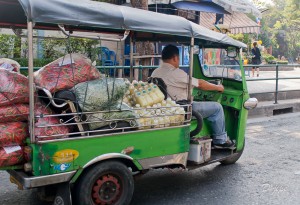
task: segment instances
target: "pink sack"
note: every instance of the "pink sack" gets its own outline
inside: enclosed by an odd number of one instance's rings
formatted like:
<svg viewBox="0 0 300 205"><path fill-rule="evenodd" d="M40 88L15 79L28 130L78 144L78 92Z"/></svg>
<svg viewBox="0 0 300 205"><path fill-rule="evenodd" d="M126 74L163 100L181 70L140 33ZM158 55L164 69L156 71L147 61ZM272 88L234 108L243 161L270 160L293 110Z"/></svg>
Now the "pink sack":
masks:
<svg viewBox="0 0 300 205"><path fill-rule="evenodd" d="M0 167L16 165L21 163L25 160L24 159L23 147L19 146L12 146L10 147L0 147Z"/></svg>
<svg viewBox="0 0 300 205"><path fill-rule="evenodd" d="M24 145L24 140L28 137L29 137L28 129L28 125L27 123L19 122L12 122L8 123L0 123L0 147L18 145Z"/></svg>
<svg viewBox="0 0 300 205"><path fill-rule="evenodd" d="M40 138L39 137L39 141L46 140L56 139L60 138L64 138L68 137L69 131L69 129L67 125L48 127L39 127L37 126L56 125L60 125L60 119L57 117L45 117L47 116L39 118L36 119L35 128L35 136L48 136L50 137ZM47 107L43 104L39 102L37 102L35 106L35 115L49 115L54 114L49 107ZM64 134L61 136L55 137L50 135L56 135L58 134Z"/></svg>
<svg viewBox="0 0 300 205"><path fill-rule="evenodd" d="M69 54L56 60L52 62L40 69L34 73L34 80L36 85L47 89L52 93L61 90L69 89L73 87L77 84L83 82L93 80L100 78L100 73L95 66L92 65L91 60L83 55L79 54Z"/></svg>
<svg viewBox="0 0 300 205"><path fill-rule="evenodd" d="M29 83L28 78L23 75L19 74L15 72L12 72L2 68L0 68L0 106L10 105L18 103L28 103L29 101L29 87L28 89Z"/></svg>
<svg viewBox="0 0 300 205"><path fill-rule="evenodd" d="M29 110L29 105L27 104L14 104L12 105L0 106L0 122L11 122L26 121L28 120Z"/></svg>

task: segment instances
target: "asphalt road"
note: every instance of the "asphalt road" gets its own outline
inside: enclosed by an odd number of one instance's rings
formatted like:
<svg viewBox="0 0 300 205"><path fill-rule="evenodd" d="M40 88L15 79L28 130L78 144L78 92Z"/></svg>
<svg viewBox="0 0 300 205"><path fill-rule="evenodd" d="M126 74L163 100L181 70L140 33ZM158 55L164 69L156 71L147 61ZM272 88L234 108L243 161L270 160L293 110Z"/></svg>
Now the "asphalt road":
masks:
<svg viewBox="0 0 300 205"><path fill-rule="evenodd" d="M300 205L300 113L295 113L266 118L250 119L248 123L246 137L246 147L242 156L236 164L228 166L223 166L218 163L192 171L171 170L165 169L151 171L135 182L135 191L132 202L133 205L187 205L191 204L226 205L239 205L243 204L248 205L256 204L261 205ZM16 186L9 183L9 178L6 172L0 172L0 205L14 205L18 204L27 205L31 205L46 204L36 199L36 192L31 190L19 191Z"/></svg>

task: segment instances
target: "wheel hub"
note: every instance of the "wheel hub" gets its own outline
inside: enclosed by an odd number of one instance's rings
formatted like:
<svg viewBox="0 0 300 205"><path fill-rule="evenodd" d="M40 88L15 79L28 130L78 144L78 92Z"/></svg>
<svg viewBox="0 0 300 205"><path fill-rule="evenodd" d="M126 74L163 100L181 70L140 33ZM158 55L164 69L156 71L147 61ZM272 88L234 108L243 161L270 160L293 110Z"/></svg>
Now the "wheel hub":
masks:
<svg viewBox="0 0 300 205"><path fill-rule="evenodd" d="M92 197L95 204L106 205L110 205L117 201L119 199L120 195L120 186L118 178L112 175L105 175L98 179L94 185L92 191Z"/></svg>

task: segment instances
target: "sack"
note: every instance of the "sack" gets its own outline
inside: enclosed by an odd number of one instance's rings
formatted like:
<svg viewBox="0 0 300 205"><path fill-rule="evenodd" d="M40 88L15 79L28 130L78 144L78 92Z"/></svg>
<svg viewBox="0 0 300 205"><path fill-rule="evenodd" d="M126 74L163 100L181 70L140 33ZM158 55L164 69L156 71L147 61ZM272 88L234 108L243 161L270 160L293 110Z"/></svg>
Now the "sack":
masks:
<svg viewBox="0 0 300 205"><path fill-rule="evenodd" d="M9 71L12 71L20 73L20 64L14 60L6 58L0 58L0 68L3 68Z"/></svg>
<svg viewBox="0 0 300 205"><path fill-rule="evenodd" d="M103 78L105 79L96 80L78 84L72 90L75 94L78 103L81 110L85 112L108 111L104 113L100 113L85 115L89 122L98 121L102 121L104 122L88 123L90 129L93 130L110 124L110 122L106 122L102 120L122 119L129 118L136 118L135 114L131 111L129 106L122 104L122 100L125 94L129 88L129 83L125 79L121 79ZM118 112L109 112L109 110L121 110ZM121 111L123 110L130 110L128 111Z"/></svg>
<svg viewBox="0 0 300 205"><path fill-rule="evenodd" d="M96 123L89 123L88 125L90 130L94 130L105 126L110 125L111 127L112 128L117 126L120 119L125 119L122 121L125 121L132 125L138 125L135 119L138 117L128 105L124 104L120 105L119 105L111 107L111 110L119 110L117 111L113 111L105 110L108 111L103 113L89 114L87 116L88 122L95 122ZM112 120L110 121L105 121L107 120ZM119 120L114 120L114 119L118 119ZM131 119L133 120L128 120ZM97 122L94 121L99 121Z"/></svg>
<svg viewBox="0 0 300 205"><path fill-rule="evenodd" d="M13 122L9 123L0 123L0 147L18 145L24 145L24 140L28 137L29 137L28 129L28 125L27 123L19 122Z"/></svg>
<svg viewBox="0 0 300 205"><path fill-rule="evenodd" d="M16 165L22 163L24 160L24 156L23 147L19 146L11 146L9 147L0 147L0 167Z"/></svg>
<svg viewBox="0 0 300 205"><path fill-rule="evenodd" d="M13 122L26 121L28 120L29 110L29 105L27 104L16 104L12 105L2 106L0 108L0 122Z"/></svg>
<svg viewBox="0 0 300 205"><path fill-rule="evenodd" d="M64 138L68 137L69 131L69 127L64 125L60 125L60 120L58 117L47 117L42 115L49 115L54 114L49 107L47 107L43 104L41 102L37 102L35 106L35 115L39 115L41 117L36 119L35 128L35 136L48 136L50 137L40 138L39 141L46 140L57 139ZM58 136L56 137L50 135L59 135L57 134L62 134L62 136ZM52 127L48 125L50 125L59 125L61 126L54 126ZM46 127L37 127L39 126L48 126Z"/></svg>
<svg viewBox="0 0 300 205"><path fill-rule="evenodd" d="M69 89L73 87L77 84L83 82L100 78L100 73L97 68L92 65L91 60L83 55L79 54L69 54L52 62L40 69L34 73L34 80L36 85L47 89L52 93L61 90Z"/></svg>
<svg viewBox="0 0 300 205"><path fill-rule="evenodd" d="M1 68L0 69L0 106L11 105L18 103L28 103L29 101L29 89L28 87L29 83L28 78L22 75L15 72L11 72L5 69Z"/></svg>
<svg viewBox="0 0 300 205"><path fill-rule="evenodd" d="M125 95L129 88L129 83L124 79L119 78L115 79L111 78L103 78L103 79L85 82L77 85L72 89L76 97L76 99L82 111L96 111L105 110L120 103Z"/></svg>

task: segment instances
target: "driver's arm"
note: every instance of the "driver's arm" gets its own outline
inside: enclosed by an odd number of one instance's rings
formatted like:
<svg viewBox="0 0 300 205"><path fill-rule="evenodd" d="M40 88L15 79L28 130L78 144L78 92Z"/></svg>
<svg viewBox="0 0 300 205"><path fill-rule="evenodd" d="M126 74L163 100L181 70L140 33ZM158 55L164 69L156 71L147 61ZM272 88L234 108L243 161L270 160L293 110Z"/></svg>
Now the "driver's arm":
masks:
<svg viewBox="0 0 300 205"><path fill-rule="evenodd" d="M223 92L224 90L224 86L222 84L218 85L213 84L201 79L198 79L198 88L202 90L210 91L214 91Z"/></svg>

